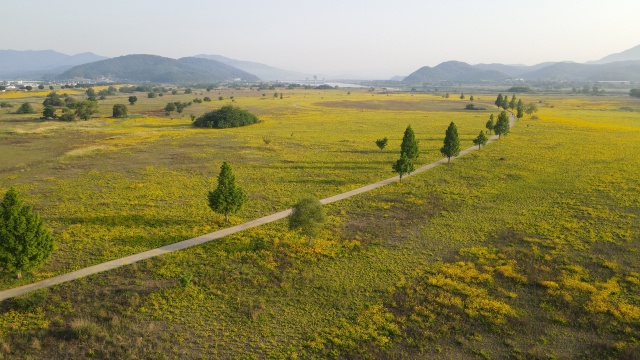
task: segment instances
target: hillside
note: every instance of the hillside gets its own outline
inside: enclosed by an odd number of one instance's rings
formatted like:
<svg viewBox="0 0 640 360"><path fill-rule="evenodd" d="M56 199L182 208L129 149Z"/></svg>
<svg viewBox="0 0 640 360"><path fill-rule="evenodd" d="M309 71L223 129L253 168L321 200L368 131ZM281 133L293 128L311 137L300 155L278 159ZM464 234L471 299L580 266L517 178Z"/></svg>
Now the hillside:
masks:
<svg viewBox="0 0 640 360"><path fill-rule="evenodd" d="M277 80L300 80L311 76L311 75L293 71L285 70L259 63L232 59L218 55L212 55L200 54L195 56L195 58L200 58L214 60L226 64L255 75L264 81Z"/></svg>
<svg viewBox="0 0 640 360"><path fill-rule="evenodd" d="M59 73L74 66L106 59L106 57L100 56L89 52L73 55L68 55L51 50L34 51L30 50L25 51L7 50L0 50L0 76L4 77L37 74L41 76L46 73L57 72Z"/></svg>
<svg viewBox="0 0 640 360"><path fill-rule="evenodd" d="M586 62L586 64L603 64L615 62L624 61L640 60L640 45L639 45L632 48L619 53L617 53L606 56L599 60Z"/></svg>
<svg viewBox="0 0 640 360"><path fill-rule="evenodd" d="M493 70L485 70L476 68L464 62L452 61L448 61L433 67L424 66L411 74L401 81L409 83L426 82L451 81L471 82L482 81L501 81L511 77L504 72Z"/></svg>
<svg viewBox="0 0 640 360"><path fill-rule="evenodd" d="M528 79L571 80L610 81L640 81L640 61L624 61L598 65L594 64L559 63L534 71L520 75L523 79Z"/></svg>
<svg viewBox="0 0 640 360"><path fill-rule="evenodd" d="M511 76L516 77L526 73L534 71L551 65L556 64L556 62L546 62L530 66L524 65L508 65L496 63L488 64L481 64L473 65L473 67L484 70L492 70L499 71Z"/></svg>
<svg viewBox="0 0 640 360"><path fill-rule="evenodd" d="M177 60L154 55L127 55L115 58L77 66L58 76L59 80L79 78L86 79L99 79L103 77L114 79L123 79L137 81L146 81L162 83L216 82L239 78L246 81L256 81L260 79L254 75L228 65L212 60L189 57L183 58Z"/></svg>

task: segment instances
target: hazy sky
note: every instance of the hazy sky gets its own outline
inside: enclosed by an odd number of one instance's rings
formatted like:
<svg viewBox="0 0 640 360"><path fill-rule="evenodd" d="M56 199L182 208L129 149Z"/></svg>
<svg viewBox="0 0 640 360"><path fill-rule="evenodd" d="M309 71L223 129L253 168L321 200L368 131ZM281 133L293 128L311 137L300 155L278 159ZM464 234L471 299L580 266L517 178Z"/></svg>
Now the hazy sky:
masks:
<svg viewBox="0 0 640 360"><path fill-rule="evenodd" d="M570 60L580 62L595 60L640 44L640 0L552 0L471 1L459 0L423 1L331 0L314 1L248 0L223 1L207 0L176 1L164 0L81 0L0 0L1 18L0 49L27 50L51 49L68 54L91 52L108 57L145 53L176 58L204 53L263 63L285 69L329 75L352 74L385 78L395 75L407 75L423 65L433 66L443 61L454 60L476 63L534 64L539 62Z"/></svg>

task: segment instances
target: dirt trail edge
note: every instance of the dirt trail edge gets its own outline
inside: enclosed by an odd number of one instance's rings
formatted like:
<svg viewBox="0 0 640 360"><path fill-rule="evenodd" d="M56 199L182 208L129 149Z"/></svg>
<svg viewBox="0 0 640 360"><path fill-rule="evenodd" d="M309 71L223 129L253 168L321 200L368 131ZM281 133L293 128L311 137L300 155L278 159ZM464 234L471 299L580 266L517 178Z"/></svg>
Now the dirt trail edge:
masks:
<svg viewBox="0 0 640 360"><path fill-rule="evenodd" d="M290 215L292 210L288 209L283 211L228 228L172 244L121 258L53 277L22 286L0 291L0 301L1 301L33 291L73 280L134 263L138 261L201 244L254 227L282 219ZM396 176L340 194L320 200L321 203L325 204L337 201L381 187L399 180L399 176ZM421 167L405 177L417 174L447 162L446 158L440 160ZM478 149L476 145L460 152L459 157ZM510 111L510 128L515 124L515 116ZM487 144L497 139L497 134L489 138Z"/></svg>

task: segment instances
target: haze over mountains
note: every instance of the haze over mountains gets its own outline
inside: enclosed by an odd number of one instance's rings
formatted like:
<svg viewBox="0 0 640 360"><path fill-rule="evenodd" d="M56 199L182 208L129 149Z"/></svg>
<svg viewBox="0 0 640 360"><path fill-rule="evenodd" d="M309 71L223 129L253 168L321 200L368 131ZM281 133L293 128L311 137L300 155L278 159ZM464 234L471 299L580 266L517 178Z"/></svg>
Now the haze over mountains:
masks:
<svg viewBox="0 0 640 360"><path fill-rule="evenodd" d="M41 77L47 73L60 73L74 66L106 59L108 58L88 52L74 55L67 55L51 50L32 51L0 50L0 77L10 77L37 76Z"/></svg>
<svg viewBox="0 0 640 360"><path fill-rule="evenodd" d="M249 81L288 81L312 78L313 74L287 70L255 62L237 60L218 55L210 55L200 54L193 57L174 59L152 55L129 55L112 59L90 53L84 53L71 56L50 50L31 51L0 50L0 78L20 78L34 80L45 78L71 79L75 78L98 79L105 77L140 81L163 82L214 82L240 78ZM582 64L568 61L562 62L546 62L530 66L518 64L510 65L496 63L471 65L458 61L447 61L433 67L424 66L406 77L395 76L391 80L413 83L435 83L441 81L480 82L494 82L514 78L520 78L526 80L543 79L557 81L640 81L640 45L630 49ZM330 76L317 74L318 78L337 79L364 79L353 75Z"/></svg>
<svg viewBox="0 0 640 360"><path fill-rule="evenodd" d="M302 80L313 75L293 71L285 70L259 63L232 59L218 55L210 55L200 54L195 56L195 58L203 58L217 61L226 64L255 75L264 81L269 81L278 80L282 81L291 80Z"/></svg>

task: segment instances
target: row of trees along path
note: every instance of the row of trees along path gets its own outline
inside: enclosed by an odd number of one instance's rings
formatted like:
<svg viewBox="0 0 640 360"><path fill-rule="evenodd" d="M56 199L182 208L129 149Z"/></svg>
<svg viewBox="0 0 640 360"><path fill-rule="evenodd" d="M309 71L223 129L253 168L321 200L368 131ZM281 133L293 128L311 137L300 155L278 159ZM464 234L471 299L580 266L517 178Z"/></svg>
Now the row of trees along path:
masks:
<svg viewBox="0 0 640 360"><path fill-rule="evenodd" d="M37 214L32 214L30 208L23 206L18 200L16 191L10 190L5 197L2 208L3 219L0 219L0 236L9 240L0 244L0 261L6 264L13 264L13 270L29 271L43 263L48 257L53 247L53 241L47 230L43 229ZM292 214L292 208L280 212L224 229L176 243L117 259L0 292L0 301L27 293L31 291L70 281L160 255L202 244L238 232L288 217ZM393 170L400 175L321 200L319 204L326 204L345 199L386 185L400 180L405 177L425 171L475 150L482 145L498 139L500 135L494 135L485 140L480 136L473 142L479 145L460 151L455 124L451 123L447 130L445 143L441 151L445 158L414 170L414 162L420 154L413 130L408 127L403 138L400 158L393 166ZM4 245L21 249L19 234L24 228L31 228L36 232L41 232L42 245L47 251L25 254L27 263L21 264L17 258L1 258L15 251L6 249ZM226 218L244 203L244 195L240 195L241 189L228 189L227 194L241 198L239 203L228 205L224 194L214 191L209 194L209 204L212 209L224 214ZM323 215L314 204L304 204L306 209L316 217L315 222L323 222ZM305 226L295 215L290 221L289 228L299 228ZM228 178L231 174L229 165L224 163L219 178ZM508 129L515 121L515 115L511 113ZM46 257L41 257L36 253L47 253ZM308 227L309 231L314 231L313 227ZM5 224L13 224L11 228ZM307 234L310 240L312 234Z"/></svg>

